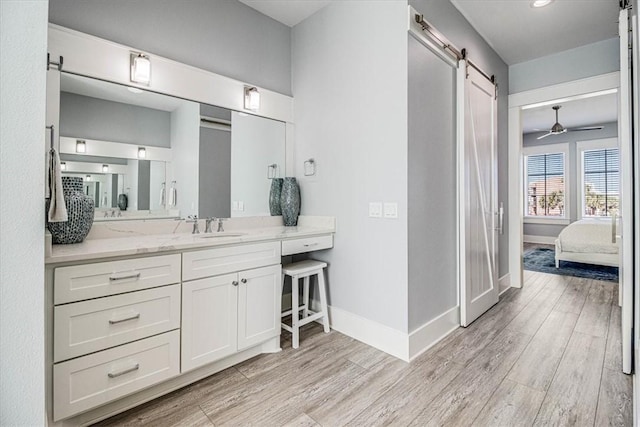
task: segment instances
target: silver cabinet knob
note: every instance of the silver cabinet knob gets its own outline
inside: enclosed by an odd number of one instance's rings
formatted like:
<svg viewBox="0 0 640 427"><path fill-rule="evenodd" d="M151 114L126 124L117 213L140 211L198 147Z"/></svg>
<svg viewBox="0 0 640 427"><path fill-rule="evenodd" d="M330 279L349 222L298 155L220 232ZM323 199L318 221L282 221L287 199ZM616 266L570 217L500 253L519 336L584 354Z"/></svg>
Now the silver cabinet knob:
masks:
<svg viewBox="0 0 640 427"><path fill-rule="evenodd" d="M244 279L241 279L242 284L243 283L247 283L247 279L246 278L242 278Z"/></svg>
<svg viewBox="0 0 640 427"><path fill-rule="evenodd" d="M238 286L239 282L238 284L238 281L234 281L236 280L232 281L232 285L234 286Z"/></svg>

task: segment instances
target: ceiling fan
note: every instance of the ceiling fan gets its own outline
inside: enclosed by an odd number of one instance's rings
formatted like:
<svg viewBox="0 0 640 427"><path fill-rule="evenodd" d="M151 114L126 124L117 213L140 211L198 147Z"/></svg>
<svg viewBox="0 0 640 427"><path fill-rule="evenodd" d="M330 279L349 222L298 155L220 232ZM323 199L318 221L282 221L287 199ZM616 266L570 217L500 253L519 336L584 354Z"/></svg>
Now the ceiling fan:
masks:
<svg viewBox="0 0 640 427"><path fill-rule="evenodd" d="M558 111L561 107L560 104L552 107L553 110L555 110L556 120L555 124L551 128L547 133L537 138L539 140L551 135L558 135L566 132L581 131L599 130L603 129L603 126L594 126L575 128L569 129L565 128L562 124L559 123L558 115Z"/></svg>

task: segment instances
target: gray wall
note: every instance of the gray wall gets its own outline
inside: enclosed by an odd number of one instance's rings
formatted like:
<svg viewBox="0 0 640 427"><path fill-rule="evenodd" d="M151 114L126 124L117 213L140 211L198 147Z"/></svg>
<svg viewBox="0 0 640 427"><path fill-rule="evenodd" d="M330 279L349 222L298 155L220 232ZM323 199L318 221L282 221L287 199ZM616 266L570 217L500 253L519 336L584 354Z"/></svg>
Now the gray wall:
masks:
<svg viewBox="0 0 640 427"><path fill-rule="evenodd" d="M170 147L170 136L171 120L169 112L78 95L72 93L62 92L60 99L60 135L66 136L126 143L149 146Z"/></svg>
<svg viewBox="0 0 640 427"><path fill-rule="evenodd" d="M138 196L137 203L138 203L137 210L150 210L150 170L150 160L138 160Z"/></svg>
<svg viewBox="0 0 640 427"><path fill-rule="evenodd" d="M460 49L466 48L469 58L490 75L494 75L499 86L498 95L498 201L504 203L505 211L508 204L508 110L509 76L510 72L507 66L497 54L466 20L460 12L448 1L418 0L410 0L409 3L418 11L447 38ZM498 271L500 278L508 272L508 233L505 233L499 237L499 267ZM504 229L508 231L509 218L505 214Z"/></svg>
<svg viewBox="0 0 640 427"><path fill-rule="evenodd" d="M334 2L294 27L292 33L293 93L295 100L295 166L301 189L303 215L336 215L337 229L333 250L313 255L330 263L328 276L329 298L332 307L406 333L408 329L407 221L407 6L403 1L344 1ZM399 219L368 218L368 202L398 202ZM303 160L314 157L317 167L316 176L303 177Z"/></svg>
<svg viewBox="0 0 640 427"><path fill-rule="evenodd" d="M2 89L0 102L0 264L0 426L42 426L46 419L45 410L44 267L44 236L43 231L44 203L43 199L45 154L43 142L48 135L45 131L45 58L47 46L47 0L26 2L2 0L0 4L0 70Z"/></svg>
<svg viewBox="0 0 640 427"><path fill-rule="evenodd" d="M516 93L532 89L539 88L616 71L619 71L619 43L617 37L602 41L518 64L513 65L509 67L509 93Z"/></svg>
<svg viewBox="0 0 640 427"><path fill-rule="evenodd" d="M456 224L456 102L456 70L408 35L408 88L408 205L409 289L409 330L415 329L433 318L435 314L441 313L457 305Z"/></svg>
<svg viewBox="0 0 640 427"><path fill-rule="evenodd" d="M231 214L231 132L200 127L199 166L199 217L204 218L208 217L229 218Z"/></svg>
<svg viewBox="0 0 640 427"><path fill-rule="evenodd" d="M235 0L191 0L187 1L159 0L51 0L49 10L50 22L133 47L149 53L158 55L285 94L291 95L291 59L290 28Z"/></svg>
<svg viewBox="0 0 640 427"><path fill-rule="evenodd" d="M552 135L541 140L536 140L540 133L528 134L523 135L523 147L540 146L550 146L561 143L569 143L569 155L568 164L570 165L569 186L569 195L570 199L569 212L569 218L571 222L578 220L578 210L577 189L578 187L577 166L578 159L576 145L576 141L586 141L598 139L617 137L618 126L616 122L603 124L603 129L599 130L580 132L569 132L556 136ZM560 232L567 226L565 225L524 223L524 235L552 237L557 237Z"/></svg>

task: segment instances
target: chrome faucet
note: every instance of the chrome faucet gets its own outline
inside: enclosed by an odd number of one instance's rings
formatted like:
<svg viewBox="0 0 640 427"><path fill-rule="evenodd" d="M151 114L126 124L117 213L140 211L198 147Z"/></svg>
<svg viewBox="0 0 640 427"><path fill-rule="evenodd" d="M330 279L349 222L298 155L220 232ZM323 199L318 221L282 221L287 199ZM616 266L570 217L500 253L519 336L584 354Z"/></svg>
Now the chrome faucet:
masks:
<svg viewBox="0 0 640 427"><path fill-rule="evenodd" d="M210 217L205 219L205 225L206 225L205 229L205 233L212 233L212 229L211 226L213 222L217 220L218 219L214 217Z"/></svg>
<svg viewBox="0 0 640 427"><path fill-rule="evenodd" d="M197 215L189 215L188 217L189 219L185 222L189 223L193 223L193 227L192 234L198 234L200 233L199 228L198 218Z"/></svg>
<svg viewBox="0 0 640 427"><path fill-rule="evenodd" d="M224 232L223 223L226 219L222 218L218 218L218 223L217 232Z"/></svg>

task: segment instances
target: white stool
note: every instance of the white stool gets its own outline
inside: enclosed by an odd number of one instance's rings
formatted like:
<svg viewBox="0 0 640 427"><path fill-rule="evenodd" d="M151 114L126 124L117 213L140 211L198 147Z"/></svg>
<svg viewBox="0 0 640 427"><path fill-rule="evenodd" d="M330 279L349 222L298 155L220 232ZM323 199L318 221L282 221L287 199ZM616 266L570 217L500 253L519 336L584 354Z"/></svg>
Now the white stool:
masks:
<svg viewBox="0 0 640 427"><path fill-rule="evenodd" d="M327 300L326 290L323 270L327 265L326 263L314 260L307 260L282 266L282 279L283 289L286 276L292 277L292 309L281 313L281 318L292 314L292 326L286 325L283 321L281 324L282 328L292 333L292 348L299 348L299 328L304 325L321 318L323 319L324 330L327 334L330 330L328 317ZM309 285L310 277L316 275L318 284L321 310L318 312L314 312L309 309ZM303 288L302 305L299 304L299 279L304 279ZM299 311L302 311L302 318L299 318Z"/></svg>

